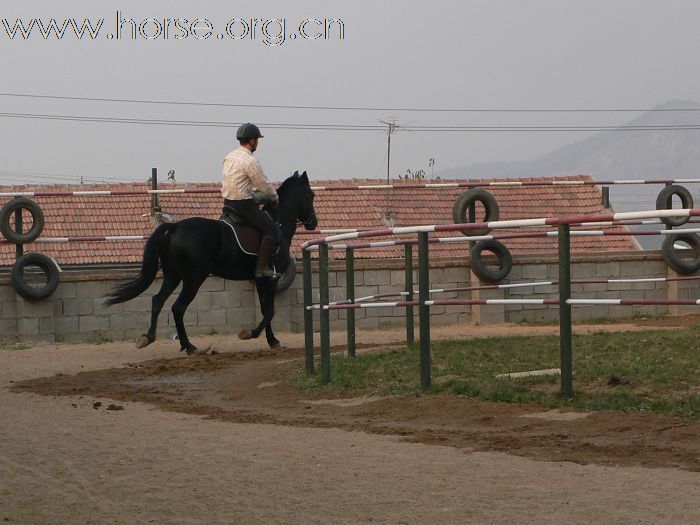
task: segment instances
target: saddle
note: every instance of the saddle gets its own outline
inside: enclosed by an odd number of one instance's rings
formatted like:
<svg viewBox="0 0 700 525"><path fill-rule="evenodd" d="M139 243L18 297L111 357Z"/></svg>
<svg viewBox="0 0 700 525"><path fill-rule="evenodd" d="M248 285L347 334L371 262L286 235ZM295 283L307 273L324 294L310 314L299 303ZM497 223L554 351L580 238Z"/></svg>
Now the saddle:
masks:
<svg viewBox="0 0 700 525"><path fill-rule="evenodd" d="M259 247L263 235L254 227L246 222L244 218L237 214L235 210L228 206L224 206L222 214L219 220L231 228L235 239L242 251L248 255L257 256L259 252ZM280 242L282 238L282 232L278 224L277 249L273 255L278 255L280 247Z"/></svg>

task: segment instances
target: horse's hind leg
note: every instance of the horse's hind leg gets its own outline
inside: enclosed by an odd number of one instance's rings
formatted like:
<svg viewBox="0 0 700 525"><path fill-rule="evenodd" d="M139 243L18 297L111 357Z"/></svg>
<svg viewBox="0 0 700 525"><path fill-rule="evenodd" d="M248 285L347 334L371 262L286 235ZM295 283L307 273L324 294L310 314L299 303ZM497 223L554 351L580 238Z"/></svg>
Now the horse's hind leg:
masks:
<svg viewBox="0 0 700 525"><path fill-rule="evenodd" d="M141 336L137 344L137 348L142 348L150 344L155 341L158 318L163 306L165 302L182 280L177 276L164 272L164 278L162 286L159 292L153 296L152 301L151 321L147 333Z"/></svg>
<svg viewBox="0 0 700 525"><path fill-rule="evenodd" d="M197 348L190 341L187 335L184 324L184 316L187 308L195 297L200 287L206 278L200 278L195 281L183 280L183 288L173 305L172 310L177 331L181 347L181 351L184 350L189 354L197 353Z"/></svg>

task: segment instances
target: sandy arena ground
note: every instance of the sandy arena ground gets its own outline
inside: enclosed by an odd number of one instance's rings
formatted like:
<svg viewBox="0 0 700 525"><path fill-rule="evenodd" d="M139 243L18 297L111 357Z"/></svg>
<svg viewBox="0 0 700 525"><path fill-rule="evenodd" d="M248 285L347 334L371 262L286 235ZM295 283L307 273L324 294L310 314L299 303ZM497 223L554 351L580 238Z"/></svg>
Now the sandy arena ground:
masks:
<svg viewBox="0 0 700 525"><path fill-rule="evenodd" d="M0 349L0 523L650 523L700 523L700 424L678 418L571 411L547 411L535 407L477 402L441 396L396 399L330 400L301 395L278 381L303 361L303 335L280 334L289 350L270 352L263 341L242 342L231 336L198 337L195 344L216 349L219 355L184 357L174 341L161 341L137 351L130 342L95 345L36 345L29 349ZM557 333L558 327L435 327L433 336L443 338L470 335ZM368 347L403 341L402 331L358 333L358 342ZM633 325L575 327L579 331L640 329ZM335 333L332 342L341 350L345 334Z"/></svg>

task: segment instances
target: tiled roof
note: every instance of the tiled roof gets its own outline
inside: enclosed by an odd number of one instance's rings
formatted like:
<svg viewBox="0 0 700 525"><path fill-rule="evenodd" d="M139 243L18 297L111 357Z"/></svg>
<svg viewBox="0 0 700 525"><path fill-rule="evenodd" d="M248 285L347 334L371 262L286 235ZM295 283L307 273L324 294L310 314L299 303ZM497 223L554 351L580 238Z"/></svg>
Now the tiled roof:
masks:
<svg viewBox="0 0 700 525"><path fill-rule="evenodd" d="M452 204L465 188L415 189L317 191L315 203L320 229L350 228L373 229L388 226L383 220L387 207L387 196L394 226L408 226L422 224L443 224L452 222ZM145 194L136 196L93 196L33 197L43 210L47 222L41 237L148 235L153 231L148 218L151 197ZM592 185L493 187L487 189L496 197L500 210L500 219L518 219L604 212L599 188ZM24 247L26 252L38 251L55 257L59 264L134 263L141 261L143 241L127 241L117 242L93 241L56 244L31 244ZM160 206L176 220L194 216L218 218L221 208L221 196L215 193L160 195ZM635 250L639 247L631 237L620 236L572 237L572 249L575 253ZM0 187L0 192L40 191L45 192L64 192L94 190L122 191L147 188L145 184L112 185L28 186ZM509 239L504 242L514 254L537 254L557 252L556 239L545 238ZM431 245L431 254L437 257L465 255L469 245L460 243ZM402 250L392 247L358 251L357 258L398 257ZM7 266L14 262L14 245L0 244L0 265ZM375 180L314 181L313 186L333 185L379 184ZM217 183L161 186L166 189L184 187L191 189L217 187ZM301 242L309 239L309 235L296 235L293 251L298 255ZM583 175L559 179L578 180L591 180ZM344 257L344 252L334 252L336 257ZM0 203L4 205L10 199L3 199ZM401 181L393 181L399 187Z"/></svg>

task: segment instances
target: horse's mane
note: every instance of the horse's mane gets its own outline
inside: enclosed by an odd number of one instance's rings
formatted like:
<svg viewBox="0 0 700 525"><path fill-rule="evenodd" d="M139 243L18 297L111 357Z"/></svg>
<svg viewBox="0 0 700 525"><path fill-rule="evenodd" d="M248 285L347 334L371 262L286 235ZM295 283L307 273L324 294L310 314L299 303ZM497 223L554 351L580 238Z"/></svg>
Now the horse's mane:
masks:
<svg viewBox="0 0 700 525"><path fill-rule="evenodd" d="M303 179L309 181L305 171L303 175L299 175L298 171L282 182L276 190L280 198L286 197L293 188L303 183ZM269 202L264 205L263 210L270 212L275 218L277 210L272 208L271 204Z"/></svg>
<svg viewBox="0 0 700 525"><path fill-rule="evenodd" d="M294 184L294 183L299 182L300 178L297 172L295 174L289 177L284 181L282 183L277 189L278 194L283 194L287 192Z"/></svg>

